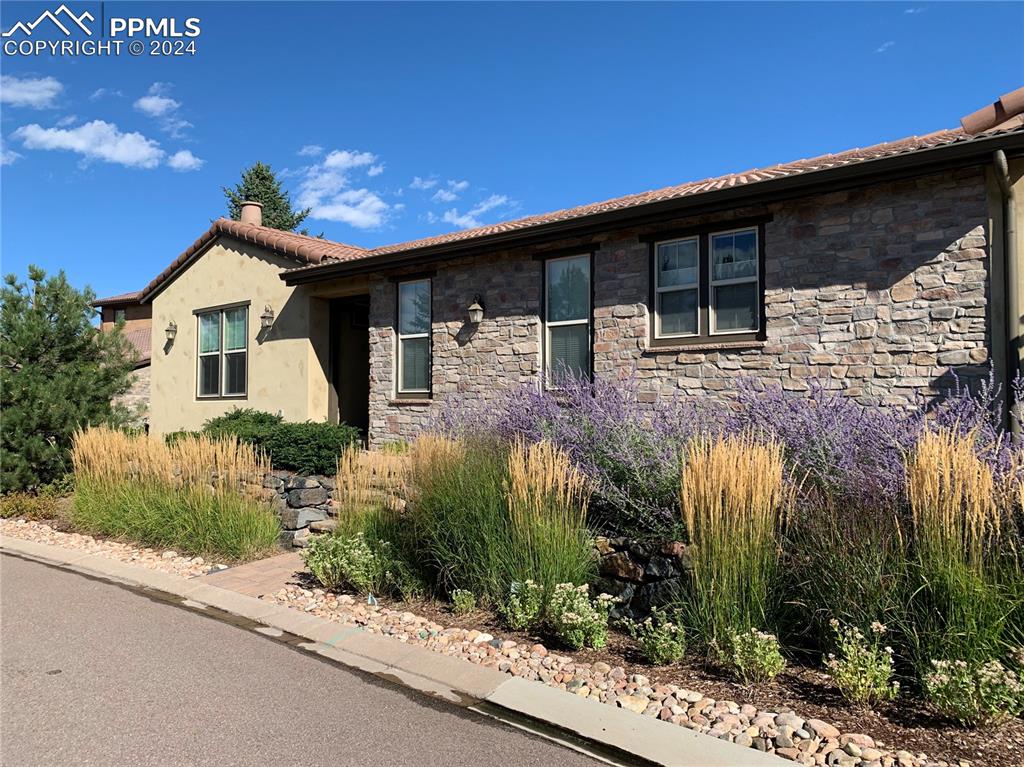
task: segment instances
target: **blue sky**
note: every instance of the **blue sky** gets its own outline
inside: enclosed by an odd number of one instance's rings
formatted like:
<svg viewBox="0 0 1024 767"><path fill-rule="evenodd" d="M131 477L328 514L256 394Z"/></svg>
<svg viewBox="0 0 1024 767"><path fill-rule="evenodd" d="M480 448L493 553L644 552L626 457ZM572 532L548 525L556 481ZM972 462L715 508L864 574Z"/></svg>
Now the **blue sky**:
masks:
<svg viewBox="0 0 1024 767"><path fill-rule="evenodd" d="M73 281L107 295L141 287L226 211L221 186L235 184L242 168L259 159L276 167L293 195L316 209L306 225L332 239L372 246L549 210L958 125L958 118L1024 83L1024 52L995 31L1024 30L1024 3L419 4L106 2L104 16L197 17L202 21L196 55L181 57L1 57L0 114L4 164L0 168L0 242L3 272L24 273L28 263L65 270ZM4 30L59 3L3 2L0 18ZM100 3L68 1L70 10L100 15Z"/></svg>

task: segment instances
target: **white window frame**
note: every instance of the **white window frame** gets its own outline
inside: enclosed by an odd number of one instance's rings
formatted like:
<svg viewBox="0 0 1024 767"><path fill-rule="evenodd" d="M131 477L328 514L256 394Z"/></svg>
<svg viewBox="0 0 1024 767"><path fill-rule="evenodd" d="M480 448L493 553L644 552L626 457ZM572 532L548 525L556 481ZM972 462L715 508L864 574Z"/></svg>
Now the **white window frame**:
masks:
<svg viewBox="0 0 1024 767"><path fill-rule="evenodd" d="M755 225L711 232L707 236L707 269L709 289L708 307L709 311L710 335L732 335L756 333L761 332L760 267L760 228ZM714 237L748 232L754 233L754 276L719 280L714 280ZM717 330L716 305L716 287L753 283L755 296L754 312L755 323L753 328L747 328L721 331Z"/></svg>
<svg viewBox="0 0 1024 767"><path fill-rule="evenodd" d="M697 337L701 335L701 300L700 296L701 286L701 239L699 235L654 242L654 265L655 295L653 308L655 328L654 339L668 339ZM696 281L685 285L676 285L663 287L659 285L660 272L659 263L659 250L662 245L669 245L688 241L693 241L697 244ZM689 291L694 289L697 293L696 316L696 332L685 334L668 334L662 333L661 328L660 296L665 293Z"/></svg>
<svg viewBox="0 0 1024 767"><path fill-rule="evenodd" d="M196 338L197 361L196 368L196 398L205 400L220 399L246 399L248 387L248 331L249 309L248 303L236 305L195 311L197 333ZM245 344L243 348L229 351L225 351L226 312L240 310L245 310L245 330L244 334ZM245 386L243 392L226 393L227 370L226 357L235 354L245 354ZM201 379L202 357L218 356L219 364L217 386L217 392L212 394L202 394L201 389ZM218 350L209 352L201 352L201 329L202 317L215 314L218 319Z"/></svg>
<svg viewBox="0 0 1024 767"><path fill-rule="evenodd" d="M420 278L396 283L396 324L395 329L397 341L396 348L397 357L396 364L397 377L395 383L396 396L418 395L429 398L432 382L432 298L432 278ZM431 309L427 331L422 333L405 334L401 332L402 323L401 290L403 285L427 283L429 299ZM403 377L403 361L402 346L405 340L428 338L427 371L427 386L423 389L406 389L402 387Z"/></svg>
<svg viewBox="0 0 1024 767"><path fill-rule="evenodd" d="M588 345L591 349L588 353L588 372L592 377L593 353L593 329L592 325L593 309L593 261L592 254L584 252L577 254L546 259L544 263L544 341L544 359L545 385L550 388L557 388L552 385L551 354L552 343L550 329L554 328L577 325L588 325ZM549 321L549 314L550 264L560 261L576 260L582 258L586 259L588 264L588 305L585 319L579 320Z"/></svg>

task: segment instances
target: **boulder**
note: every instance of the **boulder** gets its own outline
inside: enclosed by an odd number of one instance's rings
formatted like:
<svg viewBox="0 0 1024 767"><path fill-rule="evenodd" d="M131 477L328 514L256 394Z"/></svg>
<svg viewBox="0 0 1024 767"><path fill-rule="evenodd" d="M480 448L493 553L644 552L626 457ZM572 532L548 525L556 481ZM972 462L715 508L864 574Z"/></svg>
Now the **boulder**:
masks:
<svg viewBox="0 0 1024 767"><path fill-rule="evenodd" d="M639 582L643 580L644 570L642 566L632 560L626 552L619 552L602 557L599 563L599 570L602 575L626 580L630 580Z"/></svg>
<svg viewBox="0 0 1024 767"><path fill-rule="evenodd" d="M280 519L282 528L286 530L296 530L308 527L312 522L319 521L326 519L326 514L320 511L314 509L304 508L299 509L293 508L287 508L281 515Z"/></svg>
<svg viewBox="0 0 1024 767"><path fill-rule="evenodd" d="M319 505L327 502L329 497L327 489L317 486L307 488L298 488L289 490L287 495L288 505L295 508L300 508Z"/></svg>
<svg viewBox="0 0 1024 767"><path fill-rule="evenodd" d="M295 475L288 477L285 481L285 489L290 491L296 489L321 488L320 483L315 478Z"/></svg>

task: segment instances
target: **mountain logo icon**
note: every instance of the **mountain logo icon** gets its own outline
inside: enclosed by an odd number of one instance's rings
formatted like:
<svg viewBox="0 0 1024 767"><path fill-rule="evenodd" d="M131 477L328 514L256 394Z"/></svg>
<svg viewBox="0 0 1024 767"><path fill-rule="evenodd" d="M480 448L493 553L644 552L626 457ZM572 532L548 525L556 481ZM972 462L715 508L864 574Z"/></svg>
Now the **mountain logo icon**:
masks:
<svg viewBox="0 0 1024 767"><path fill-rule="evenodd" d="M4 38L12 37L19 31L26 36L31 37L36 28L45 20L49 20L67 36L71 36L73 27L76 26L91 37L93 32L84 22L95 22L94 16L87 11L79 15L75 15L65 4L61 4L55 11L45 10L35 21L28 23L19 20L8 30L0 34Z"/></svg>

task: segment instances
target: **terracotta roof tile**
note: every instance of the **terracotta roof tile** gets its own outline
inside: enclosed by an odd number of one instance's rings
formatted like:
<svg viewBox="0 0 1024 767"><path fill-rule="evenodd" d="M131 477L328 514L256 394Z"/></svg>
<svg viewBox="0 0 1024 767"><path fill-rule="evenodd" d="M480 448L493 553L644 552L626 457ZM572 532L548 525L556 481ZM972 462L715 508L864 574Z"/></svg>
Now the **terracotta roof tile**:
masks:
<svg viewBox="0 0 1024 767"><path fill-rule="evenodd" d="M140 292L143 299L147 298L219 235L226 235L242 241L258 245L305 266L318 265L325 261L338 261L367 256L368 250L347 244L223 218L219 218L213 222L210 228L156 277Z"/></svg>
<svg viewBox="0 0 1024 767"><path fill-rule="evenodd" d="M140 366L144 364L148 364L151 358L151 328L147 327L145 328L138 328L124 331L124 336L128 341L137 351L139 355L136 365Z"/></svg>
<svg viewBox="0 0 1024 767"><path fill-rule="evenodd" d="M133 303L138 301L141 295L141 291L134 291L113 296L95 299L90 304L95 307L123 303Z"/></svg>

